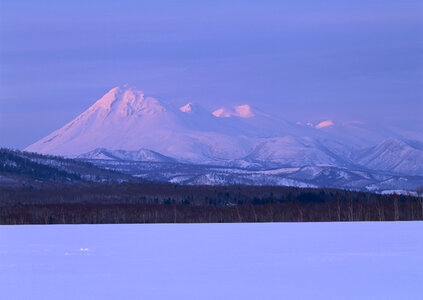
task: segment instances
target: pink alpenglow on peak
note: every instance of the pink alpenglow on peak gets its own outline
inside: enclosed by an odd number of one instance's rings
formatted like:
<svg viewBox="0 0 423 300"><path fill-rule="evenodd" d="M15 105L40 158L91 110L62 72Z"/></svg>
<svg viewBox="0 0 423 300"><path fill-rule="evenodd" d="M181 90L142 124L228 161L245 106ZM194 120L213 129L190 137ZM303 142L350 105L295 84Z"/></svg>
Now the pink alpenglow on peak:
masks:
<svg viewBox="0 0 423 300"><path fill-rule="evenodd" d="M333 126L334 124L331 120L327 120L322 122L321 122L314 127L317 129L318 129L326 127Z"/></svg>
<svg viewBox="0 0 423 300"><path fill-rule="evenodd" d="M94 104L88 111L112 111L123 116L127 116L135 114L152 114L167 111L155 98L149 97L144 95L143 91L126 85L113 88Z"/></svg>
<svg viewBox="0 0 423 300"><path fill-rule="evenodd" d="M252 110L251 106L247 104L244 105L236 106L232 108L221 108L213 112L213 116L223 118L228 118L234 116L242 118L249 118L255 116L254 112Z"/></svg>
<svg viewBox="0 0 423 300"><path fill-rule="evenodd" d="M224 108L220 108L220 109L215 110L212 114L216 117L226 118L231 116L231 114L228 110Z"/></svg>
<svg viewBox="0 0 423 300"><path fill-rule="evenodd" d="M185 105L181 107L180 106L180 111L187 113L192 111L192 105L194 105L190 102L191 103L188 103Z"/></svg>
<svg viewBox="0 0 423 300"><path fill-rule="evenodd" d="M237 116L245 118L253 117L255 115L252 111L251 107L249 105L245 104L245 105L236 106L235 109Z"/></svg>

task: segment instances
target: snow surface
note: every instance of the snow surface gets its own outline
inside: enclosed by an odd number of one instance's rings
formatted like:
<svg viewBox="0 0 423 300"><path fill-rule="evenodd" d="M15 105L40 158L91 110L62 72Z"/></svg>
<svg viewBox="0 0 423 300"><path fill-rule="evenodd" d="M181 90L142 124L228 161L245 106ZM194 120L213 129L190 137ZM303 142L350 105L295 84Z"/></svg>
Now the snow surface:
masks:
<svg viewBox="0 0 423 300"><path fill-rule="evenodd" d="M36 226L0 226L0 289L2 299L417 299L421 298L421 280L423 276L423 222L356 222L352 223L282 223L250 224L187 224L133 225L58 225Z"/></svg>

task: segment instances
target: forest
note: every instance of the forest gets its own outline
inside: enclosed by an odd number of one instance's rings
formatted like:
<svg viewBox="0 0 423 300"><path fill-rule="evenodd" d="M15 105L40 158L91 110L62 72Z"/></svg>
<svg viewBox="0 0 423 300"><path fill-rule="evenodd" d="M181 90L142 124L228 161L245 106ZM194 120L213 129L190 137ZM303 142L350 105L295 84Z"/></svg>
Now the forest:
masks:
<svg viewBox="0 0 423 300"><path fill-rule="evenodd" d="M93 224L116 223L165 223L246 222L318 222L341 221L386 221L423 220L423 200L420 191L418 196L390 194L385 195L354 191L273 186L193 186L164 183L85 183L71 185L61 184L20 187L0 187L0 224Z"/></svg>

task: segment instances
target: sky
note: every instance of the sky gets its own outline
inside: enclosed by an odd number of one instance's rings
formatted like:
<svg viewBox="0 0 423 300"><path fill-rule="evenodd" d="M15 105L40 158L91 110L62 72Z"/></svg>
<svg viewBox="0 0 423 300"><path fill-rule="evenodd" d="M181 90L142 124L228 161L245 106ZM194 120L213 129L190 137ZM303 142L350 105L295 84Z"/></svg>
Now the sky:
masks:
<svg viewBox="0 0 423 300"><path fill-rule="evenodd" d="M346 1L341 0L235 1L131 1L83 0L64 1L2 0L0 4L0 146L22 149L62 126L84 111L111 88L127 83L141 89L147 94L177 105L193 102L200 104L212 111L222 106L248 104L292 121L345 120L359 120L364 122L394 125L409 130L422 130L423 100L423 1L364 0Z"/></svg>

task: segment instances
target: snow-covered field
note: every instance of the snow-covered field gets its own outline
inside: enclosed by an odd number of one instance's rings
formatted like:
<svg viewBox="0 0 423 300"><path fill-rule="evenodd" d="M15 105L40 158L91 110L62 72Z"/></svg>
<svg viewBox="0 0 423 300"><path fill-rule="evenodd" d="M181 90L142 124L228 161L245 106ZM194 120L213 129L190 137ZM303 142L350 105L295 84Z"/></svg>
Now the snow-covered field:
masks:
<svg viewBox="0 0 423 300"><path fill-rule="evenodd" d="M0 299L422 299L421 283L423 278L423 222L357 222L353 223L294 223L248 224L124 225L0 226Z"/></svg>

